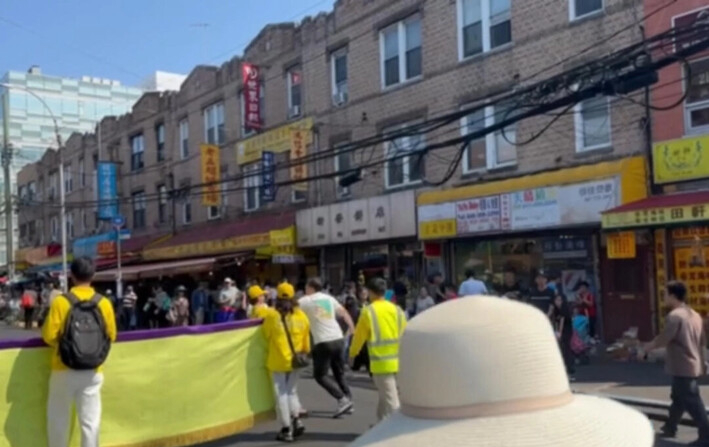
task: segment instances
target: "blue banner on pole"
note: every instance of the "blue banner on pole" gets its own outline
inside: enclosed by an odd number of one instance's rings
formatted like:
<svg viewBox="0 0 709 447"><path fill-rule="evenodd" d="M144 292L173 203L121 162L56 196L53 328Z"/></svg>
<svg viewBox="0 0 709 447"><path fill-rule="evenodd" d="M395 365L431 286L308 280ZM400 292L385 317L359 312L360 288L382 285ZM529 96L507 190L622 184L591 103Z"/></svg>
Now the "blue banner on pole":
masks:
<svg viewBox="0 0 709 447"><path fill-rule="evenodd" d="M101 234L77 239L73 242L72 251L74 257L88 257L94 259L101 257L99 251L99 244L107 242L114 242L116 239L116 232L107 232ZM124 228L121 232L121 239L126 239L130 238L131 234L130 230Z"/></svg>
<svg viewBox="0 0 709 447"><path fill-rule="evenodd" d="M117 196L117 167L115 163L109 162L99 162L97 165L97 184L99 205L98 208L98 215L99 219L112 219L119 214Z"/></svg>
<svg viewBox="0 0 709 447"><path fill-rule="evenodd" d="M262 161L261 198L261 202L271 202L275 200L276 193L275 182L275 157L274 152L268 151L264 151L262 154Z"/></svg>

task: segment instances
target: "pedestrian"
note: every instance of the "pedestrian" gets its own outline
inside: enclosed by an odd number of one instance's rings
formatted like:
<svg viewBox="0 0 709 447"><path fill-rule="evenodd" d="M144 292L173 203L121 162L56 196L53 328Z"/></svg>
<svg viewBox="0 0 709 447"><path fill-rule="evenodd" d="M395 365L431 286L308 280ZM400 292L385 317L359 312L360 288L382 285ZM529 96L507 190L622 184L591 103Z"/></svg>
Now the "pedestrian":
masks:
<svg viewBox="0 0 709 447"><path fill-rule="evenodd" d="M475 278L475 273L473 267L468 267L465 271L466 280L462 282L459 288L458 296L461 297L480 295L488 294L488 290L484 282Z"/></svg>
<svg viewBox="0 0 709 447"><path fill-rule="evenodd" d="M235 319L236 307L237 301L240 301L240 292L231 279L228 277L224 279L222 288L217 295L218 312L216 316L216 322L221 323L231 321Z"/></svg>
<svg viewBox="0 0 709 447"><path fill-rule="evenodd" d="M439 272L435 272L428 277L426 286L428 290L429 295L433 298L437 305L445 301L445 294L443 288L444 279L443 275Z"/></svg>
<svg viewBox="0 0 709 447"><path fill-rule="evenodd" d="M51 305L48 316L42 329L42 337L51 349L51 374L49 382L47 417L48 447L68 447L75 406L81 433L81 447L99 447L99 437L101 417L101 388L104 380L102 366L116 337L115 317L112 303L105 297L99 295L91 285L95 270L93 262L89 258L79 257L72 262L70 268L71 278L74 285L68 294L57 297Z"/></svg>
<svg viewBox="0 0 709 447"><path fill-rule="evenodd" d="M529 291L527 299L528 303L536 307L551 318L553 301L557 295L557 293L555 289L549 286L548 281L548 277L545 271L539 268L535 278L535 284Z"/></svg>
<svg viewBox="0 0 709 447"><path fill-rule="evenodd" d="M590 284L586 281L580 281L577 286L577 299L581 312L588 318L589 326L589 333L590 337L595 339L596 335L596 320L597 312L595 299L590 290Z"/></svg>
<svg viewBox="0 0 709 447"><path fill-rule="evenodd" d="M498 288L498 292L501 297L520 301L522 298L522 288L520 283L516 276L516 271L512 266L507 266L503 272L503 279L502 283Z"/></svg>
<svg viewBox="0 0 709 447"><path fill-rule="evenodd" d="M156 295L156 290L154 287L151 295L146 302L143 308L144 315L147 320L149 329L155 329L159 327L160 319L160 307L159 307Z"/></svg>
<svg viewBox="0 0 709 447"><path fill-rule="evenodd" d="M37 305L37 294L32 286L26 286L24 289L21 300L21 306L23 310L24 324L24 328L28 330L33 328L34 317Z"/></svg>
<svg viewBox="0 0 709 447"><path fill-rule="evenodd" d="M166 318L172 327L184 327L189 325L189 319L190 315L189 302L187 298L187 290L185 286L180 285L175 290L175 295L170 303L170 307L167 313Z"/></svg>
<svg viewBox="0 0 709 447"><path fill-rule="evenodd" d="M310 323L313 340L313 376L317 383L337 401L337 406L333 417L337 418L352 410L353 405L351 392L345 378L345 364L343 360L345 347L345 337L354 332L354 323L346 309L333 297L322 291L322 282L317 278L312 278L306 283L306 295L298 300L298 305L307 316ZM338 317L344 320L348 328L348 333L344 334L337 320ZM332 376L328 375L332 370Z"/></svg>
<svg viewBox="0 0 709 447"><path fill-rule="evenodd" d="M707 373L707 367L705 355L706 339L702 317L687 304L687 289L684 283L677 281L670 281L667 286L664 302L671 312L666 316L663 332L644 347L647 353L659 348L666 347L665 372L672 377L671 397L672 401L669 411L669 418L659 432L662 437L674 437L681 418L685 411L689 413L698 429L698 439L690 445L701 446L709 446L709 422L703 401L700 393L698 379Z"/></svg>
<svg viewBox="0 0 709 447"><path fill-rule="evenodd" d="M205 316L209 299L209 294L206 282L200 281L197 288L191 293L190 307L192 318L192 324L196 326L204 325L205 321Z"/></svg>
<svg viewBox="0 0 709 447"><path fill-rule="evenodd" d="M437 306L410 322L401 340L399 385L402 399L400 411L381 423L352 443L349 447L649 447L655 444L651 422L641 412L606 398L572 393L548 319L530 306L515 301L486 296L471 300L457 299Z"/></svg>
<svg viewBox="0 0 709 447"><path fill-rule="evenodd" d="M434 299L430 296L426 287L421 287L419 294L415 302L413 311L412 315L417 315L427 310L435 305Z"/></svg>
<svg viewBox="0 0 709 447"><path fill-rule="evenodd" d="M556 295L554 299L551 313L553 326L566 367L567 373L571 381L575 381L575 362L574 355L571 349L571 341L573 333L573 326L572 315L567 302L562 296Z"/></svg>
<svg viewBox="0 0 709 447"><path fill-rule="evenodd" d="M164 290L160 284L155 287L155 294L157 309L157 326L160 328L166 328L171 326L172 324L168 319L168 314L172 306L172 300L168 294Z"/></svg>
<svg viewBox="0 0 709 447"><path fill-rule="evenodd" d="M248 289L247 293L249 298L251 302L251 310L248 318L257 319L264 319L268 314L271 309L270 309L266 303L267 292L257 285L253 285Z"/></svg>
<svg viewBox="0 0 709 447"><path fill-rule="evenodd" d="M386 281L380 278L372 279L368 286L371 304L362 310L355 331L349 355L351 364L364 344L368 344L370 361L370 370L379 395L379 401L377 411L377 417L379 421L389 416L399 408L399 400L396 379L396 375L399 371L399 342L406 326L406 318L402 310L397 306L383 299L387 288Z"/></svg>
<svg viewBox="0 0 709 447"><path fill-rule="evenodd" d="M138 297L134 290L133 286L130 285L126 287L126 291L122 299L120 322L120 328L123 330L131 330L135 329L136 323L136 308Z"/></svg>
<svg viewBox="0 0 709 447"><path fill-rule="evenodd" d="M300 404L297 394L298 369L306 365L302 356L310 352L310 327L307 317L301 313L294 313L294 291L292 285L288 284L289 288L279 286L279 292L275 310L267 314L263 324L263 331L268 347L266 368L270 371L275 393L277 414L282 427L275 440L286 442L293 442L295 438L301 436L306 430L299 417L301 411Z"/></svg>

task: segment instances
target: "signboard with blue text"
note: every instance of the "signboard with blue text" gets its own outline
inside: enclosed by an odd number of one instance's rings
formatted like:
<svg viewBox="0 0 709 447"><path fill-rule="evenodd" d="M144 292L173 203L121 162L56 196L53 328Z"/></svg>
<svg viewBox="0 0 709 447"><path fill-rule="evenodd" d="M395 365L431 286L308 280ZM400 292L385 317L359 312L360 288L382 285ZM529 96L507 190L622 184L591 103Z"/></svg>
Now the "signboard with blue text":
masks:
<svg viewBox="0 0 709 447"><path fill-rule="evenodd" d="M98 199L99 203L98 210L98 218L108 220L112 219L118 215L117 180L117 167L115 163L109 162L98 162L97 167L97 171Z"/></svg>
<svg viewBox="0 0 709 447"><path fill-rule="evenodd" d="M275 182L275 157L274 152L264 151L262 154L262 161L261 165L262 170L261 189L261 202L271 202L275 200L276 193Z"/></svg>
<svg viewBox="0 0 709 447"><path fill-rule="evenodd" d="M73 242L72 251L75 258L80 257L88 257L92 259L115 256L116 231L113 231L92 236L77 239ZM129 239L131 234L127 228L121 231L121 239Z"/></svg>

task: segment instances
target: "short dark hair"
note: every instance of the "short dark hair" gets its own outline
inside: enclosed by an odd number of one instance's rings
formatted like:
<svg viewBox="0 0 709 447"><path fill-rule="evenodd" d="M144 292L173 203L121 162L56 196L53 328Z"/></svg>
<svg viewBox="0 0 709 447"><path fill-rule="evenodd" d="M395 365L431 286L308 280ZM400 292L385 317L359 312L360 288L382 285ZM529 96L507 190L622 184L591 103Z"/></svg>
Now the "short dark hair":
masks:
<svg viewBox="0 0 709 447"><path fill-rule="evenodd" d="M76 281L81 282L89 282L93 279L95 272L95 267L93 262L90 258L86 257L80 257L73 260L71 264L70 269L71 274Z"/></svg>
<svg viewBox="0 0 709 447"><path fill-rule="evenodd" d="M472 268L466 268L464 273L466 278L470 278L475 276L475 270Z"/></svg>
<svg viewBox="0 0 709 447"><path fill-rule="evenodd" d="M367 285L367 289L374 294L379 296L383 296L386 292L387 288L387 283L385 279L381 278L372 278Z"/></svg>
<svg viewBox="0 0 709 447"><path fill-rule="evenodd" d="M310 278L307 283L307 286L313 289L318 292L319 292L323 289L323 285L321 280L319 278L313 277L315 278Z"/></svg>
<svg viewBox="0 0 709 447"><path fill-rule="evenodd" d="M668 294L676 297L679 301L684 302L687 297L687 290L686 286L683 282L679 281L670 281L667 285L667 290Z"/></svg>

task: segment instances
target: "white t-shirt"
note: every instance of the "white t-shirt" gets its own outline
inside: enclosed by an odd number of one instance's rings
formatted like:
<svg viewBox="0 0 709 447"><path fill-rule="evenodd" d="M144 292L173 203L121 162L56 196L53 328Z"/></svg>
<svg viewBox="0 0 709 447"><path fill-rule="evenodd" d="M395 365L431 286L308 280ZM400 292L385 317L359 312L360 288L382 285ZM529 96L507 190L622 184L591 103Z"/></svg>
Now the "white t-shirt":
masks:
<svg viewBox="0 0 709 447"><path fill-rule="evenodd" d="M305 296L298 301L300 307L307 316L309 320L314 344L318 344L341 339L344 337L342 330L336 319L336 310L341 307L338 301L330 295L320 292Z"/></svg>

